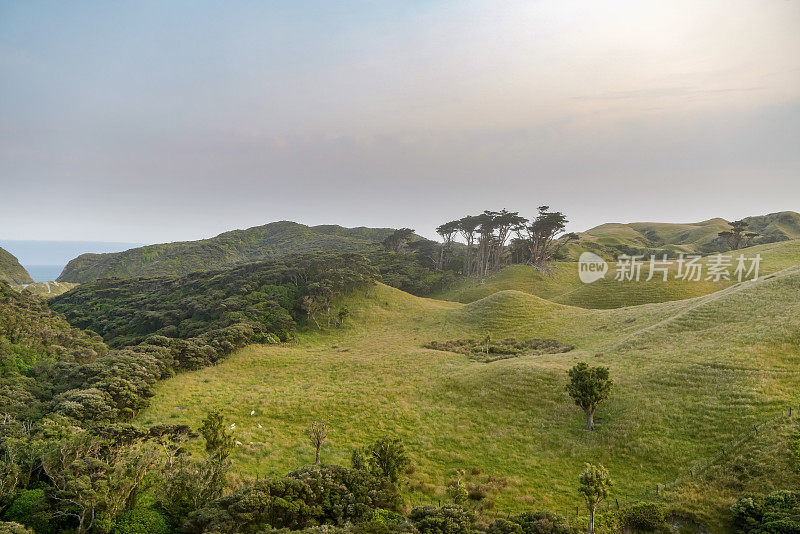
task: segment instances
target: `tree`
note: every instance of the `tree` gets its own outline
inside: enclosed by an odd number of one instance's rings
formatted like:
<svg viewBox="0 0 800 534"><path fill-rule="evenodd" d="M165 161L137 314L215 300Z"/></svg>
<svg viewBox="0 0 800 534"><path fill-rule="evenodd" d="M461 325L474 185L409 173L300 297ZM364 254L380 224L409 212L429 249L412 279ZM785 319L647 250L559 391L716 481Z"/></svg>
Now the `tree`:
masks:
<svg viewBox="0 0 800 534"><path fill-rule="evenodd" d="M320 454L321 448L325 441L327 440L329 428L329 421L323 418L322 420L313 422L309 432L309 437L311 444L315 449L315 464L320 464Z"/></svg>
<svg viewBox="0 0 800 534"><path fill-rule="evenodd" d="M459 230L459 221L450 221L443 224L436 228L436 232L442 237L443 243L440 249L440 253L438 265L439 270L442 270L445 262L446 255L451 252L453 238Z"/></svg>
<svg viewBox="0 0 800 534"><path fill-rule="evenodd" d="M591 367L585 362L581 362L568 371L570 381L566 387L567 391L577 405L583 409L586 415L586 430L594 430L594 415L597 405L608 397L613 386L613 382L610 378L608 367Z"/></svg>
<svg viewBox="0 0 800 534"><path fill-rule="evenodd" d="M369 447L366 451L370 462L377 474L387 479L392 483L397 482L402 471L407 467L410 462L405 450L403 442L399 439L392 439L384 438L377 441Z"/></svg>
<svg viewBox="0 0 800 534"><path fill-rule="evenodd" d="M528 221L524 217L519 216L518 212L508 212L505 208L495 214L494 225L497 231L496 244L494 251L495 256L493 260L493 268L498 269L502 267L506 243L508 239L510 232L514 230L525 226Z"/></svg>
<svg viewBox="0 0 800 534"><path fill-rule="evenodd" d="M607 498L609 489L613 484L605 467L587 464L585 469L579 476L579 491L585 500L589 513L589 521L588 530L589 534L593 534L594 530L594 520L597 507L601 501Z"/></svg>
<svg viewBox="0 0 800 534"><path fill-rule="evenodd" d="M480 223L479 217L475 216L467 216L458 220L458 231L465 241L467 246L466 248L463 272L464 276L468 276L472 273L471 264L471 255L475 237L475 233Z"/></svg>
<svg viewBox="0 0 800 534"><path fill-rule="evenodd" d="M528 263L542 270L556 253L564 246L577 238L577 234L571 233L564 233L568 220L562 212L549 212L549 206L539 206L538 215L531 224L517 227L518 237L526 242L529 254Z"/></svg>
<svg viewBox="0 0 800 534"><path fill-rule="evenodd" d="M741 220L730 222L731 229L717 233L719 237L725 240L731 250L737 250L741 248L749 246L752 239L760 235L758 232L749 232L746 230L749 225L745 220Z"/></svg>
<svg viewBox="0 0 800 534"><path fill-rule="evenodd" d="M402 228L395 231L384 239L382 243L386 250L390 252L398 252L402 244L406 242L414 236L414 230L409 228Z"/></svg>

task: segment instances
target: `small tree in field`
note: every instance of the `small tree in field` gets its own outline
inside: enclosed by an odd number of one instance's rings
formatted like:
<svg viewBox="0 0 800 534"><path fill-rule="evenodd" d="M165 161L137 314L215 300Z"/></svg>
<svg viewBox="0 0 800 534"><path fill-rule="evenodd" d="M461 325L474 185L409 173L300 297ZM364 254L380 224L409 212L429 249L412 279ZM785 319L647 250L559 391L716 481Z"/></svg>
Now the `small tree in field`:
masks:
<svg viewBox="0 0 800 534"><path fill-rule="evenodd" d="M606 469L601 465L598 466L586 464L586 468L579 476L579 491L585 500L589 513L589 521L588 530L589 534L593 534L595 514L598 506L601 501L607 498L609 489L613 484Z"/></svg>
<svg viewBox="0 0 800 534"><path fill-rule="evenodd" d="M320 452L322 446L327 439L328 433L328 421L324 419L320 421L314 421L309 431L310 442L315 449L315 464L320 464Z"/></svg>
<svg viewBox="0 0 800 534"><path fill-rule="evenodd" d="M609 370L605 367L591 367L585 362L581 362L567 372L571 380L565 387L575 403L583 409L586 415L586 430L594 430L594 415L597 405L602 401L608 398L614 382L609 378Z"/></svg>

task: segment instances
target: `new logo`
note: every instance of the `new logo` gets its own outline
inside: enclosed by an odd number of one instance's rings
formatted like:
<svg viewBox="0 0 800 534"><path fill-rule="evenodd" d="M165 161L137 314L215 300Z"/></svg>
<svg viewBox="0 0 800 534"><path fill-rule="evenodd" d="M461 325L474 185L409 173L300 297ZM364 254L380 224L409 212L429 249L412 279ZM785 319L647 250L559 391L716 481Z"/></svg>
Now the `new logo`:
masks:
<svg viewBox="0 0 800 534"><path fill-rule="evenodd" d="M582 282L588 284L592 283L604 277L608 270L608 265L606 261L597 254L588 251L582 253L579 258L579 277Z"/></svg>

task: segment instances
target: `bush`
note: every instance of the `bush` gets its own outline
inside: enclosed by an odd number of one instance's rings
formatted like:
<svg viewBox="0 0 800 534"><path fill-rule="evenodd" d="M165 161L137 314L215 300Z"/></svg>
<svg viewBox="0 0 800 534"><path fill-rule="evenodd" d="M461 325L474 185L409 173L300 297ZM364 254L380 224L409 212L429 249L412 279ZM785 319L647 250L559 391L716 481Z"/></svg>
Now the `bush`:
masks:
<svg viewBox="0 0 800 534"><path fill-rule="evenodd" d="M472 512L457 505L446 505L439 508L431 505L413 508L409 516L409 520L417 529L422 534L466 534L474 532L475 515Z"/></svg>
<svg viewBox="0 0 800 534"><path fill-rule="evenodd" d="M523 534L523 530L520 524L506 519L497 519L487 527L486 534Z"/></svg>
<svg viewBox="0 0 800 534"><path fill-rule="evenodd" d="M666 520L666 513L663 507L657 503L647 502L638 502L622 510L620 514L620 522L622 527L640 531L653 532L666 532L670 530Z"/></svg>
<svg viewBox="0 0 800 534"><path fill-rule="evenodd" d="M398 507L398 495L392 486L368 472L336 466L313 466L297 470L282 478L264 480L222 498L190 515L184 528L188 532L231 532L241 530L250 531L265 527L298 529L327 524L339 525L366 522L374 519L376 509L383 509L378 514L386 514L388 510Z"/></svg>
<svg viewBox="0 0 800 534"><path fill-rule="evenodd" d="M780 534L794 532L800 532L800 492L781 490L765 496L746 496L739 499L731 508L734 525L739 532L758 534Z"/></svg>
<svg viewBox="0 0 800 534"><path fill-rule="evenodd" d="M36 532L40 534L47 534L53 531L49 524L49 504L47 498L43 489L25 490L15 499L9 507L4 516L5 521L19 523L31 528Z"/></svg>
<svg viewBox="0 0 800 534"><path fill-rule="evenodd" d="M549 511L539 511L535 512L527 512L511 517L511 521L520 525L524 534L572 534L574 531L563 516Z"/></svg>
<svg viewBox="0 0 800 534"><path fill-rule="evenodd" d="M0 522L0 534L35 534L34 531L29 529L22 525L18 523L12 522Z"/></svg>
<svg viewBox="0 0 800 534"><path fill-rule="evenodd" d="M118 517L111 534L169 534L170 532L166 519L160 511L150 507L135 507L119 518Z"/></svg>
<svg viewBox="0 0 800 534"><path fill-rule="evenodd" d="M374 510L372 514L371 521L383 524L384 525L393 525L398 523L402 521L403 517L399 514L393 511L379 508Z"/></svg>
<svg viewBox="0 0 800 534"><path fill-rule="evenodd" d="M378 475L386 478L393 483L398 481L400 475L403 471L410 463L402 441L398 439L390 439L384 438L377 441L366 450L366 454L370 465Z"/></svg>

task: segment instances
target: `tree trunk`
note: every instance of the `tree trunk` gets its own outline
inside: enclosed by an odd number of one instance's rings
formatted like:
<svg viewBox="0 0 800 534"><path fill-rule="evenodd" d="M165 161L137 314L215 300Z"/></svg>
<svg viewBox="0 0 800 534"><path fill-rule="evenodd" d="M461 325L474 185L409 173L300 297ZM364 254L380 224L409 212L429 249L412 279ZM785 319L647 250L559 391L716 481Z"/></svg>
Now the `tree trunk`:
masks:
<svg viewBox="0 0 800 534"><path fill-rule="evenodd" d="M594 430L595 428L593 417L594 417L594 409L589 409L591 410L586 410L586 430Z"/></svg>
<svg viewBox="0 0 800 534"><path fill-rule="evenodd" d="M588 528L588 532L589 534L593 534L594 532L594 523L595 511L594 507L591 507L589 511L590 513L589 523Z"/></svg>
<svg viewBox="0 0 800 534"><path fill-rule="evenodd" d="M316 449L316 453L315 464L319 465L320 463L320 446L317 446Z"/></svg>

